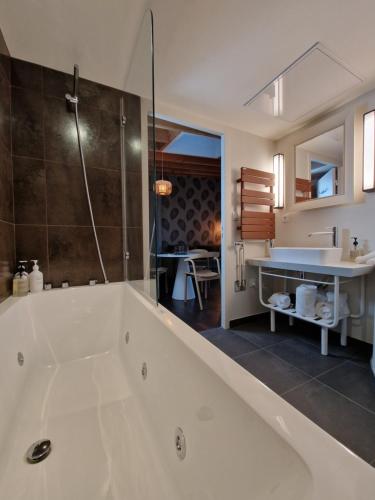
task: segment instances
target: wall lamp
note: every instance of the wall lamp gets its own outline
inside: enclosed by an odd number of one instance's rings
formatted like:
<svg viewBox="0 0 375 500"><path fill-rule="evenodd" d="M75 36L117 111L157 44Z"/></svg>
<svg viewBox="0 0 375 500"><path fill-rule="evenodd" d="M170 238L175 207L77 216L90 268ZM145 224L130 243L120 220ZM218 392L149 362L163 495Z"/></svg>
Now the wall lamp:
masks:
<svg viewBox="0 0 375 500"><path fill-rule="evenodd" d="M371 110L363 115L363 179L362 190L365 192L370 192L375 191L375 110Z"/></svg>
<svg viewBox="0 0 375 500"><path fill-rule="evenodd" d="M275 176L275 191L274 208L284 208L284 176L285 178L284 169L284 154L279 153L273 156L273 172Z"/></svg>

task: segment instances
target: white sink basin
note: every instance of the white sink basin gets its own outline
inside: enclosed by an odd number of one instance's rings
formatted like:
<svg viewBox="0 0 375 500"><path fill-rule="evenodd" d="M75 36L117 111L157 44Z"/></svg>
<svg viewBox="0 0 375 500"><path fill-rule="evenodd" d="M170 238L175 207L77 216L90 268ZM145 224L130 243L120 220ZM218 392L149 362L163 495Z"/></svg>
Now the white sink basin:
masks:
<svg viewBox="0 0 375 500"><path fill-rule="evenodd" d="M330 265L339 263L341 261L342 253L342 248L322 248L300 247L276 247L270 249L271 259L279 262L283 262L303 264L307 264Z"/></svg>

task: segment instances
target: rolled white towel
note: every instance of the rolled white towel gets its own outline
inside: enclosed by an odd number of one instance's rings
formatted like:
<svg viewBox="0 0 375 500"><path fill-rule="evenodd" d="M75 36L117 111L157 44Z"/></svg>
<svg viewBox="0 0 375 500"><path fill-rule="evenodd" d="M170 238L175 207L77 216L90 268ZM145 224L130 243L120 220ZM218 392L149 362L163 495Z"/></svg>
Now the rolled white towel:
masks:
<svg viewBox="0 0 375 500"><path fill-rule="evenodd" d="M373 266L375 266L375 258L372 258L370 259L365 263Z"/></svg>
<svg viewBox="0 0 375 500"><path fill-rule="evenodd" d="M268 302L273 305L281 308L282 309L286 309L290 307L291 302L289 294L280 292L278 293L274 293L270 298L269 296Z"/></svg>
<svg viewBox="0 0 375 500"><path fill-rule="evenodd" d="M348 294L344 292L343 292L339 294L339 316L341 317L346 316L350 314L350 310L348 304ZM334 297L334 293L332 292L327 292L327 299L328 303L332 304L332 308L333 307Z"/></svg>
<svg viewBox="0 0 375 500"><path fill-rule="evenodd" d="M324 302L317 302L315 308L316 315L325 320L331 320L333 316L333 307L332 303Z"/></svg>
<svg viewBox="0 0 375 500"><path fill-rule="evenodd" d="M365 255L356 257L355 260L356 263L361 264L367 263L369 260L370 259L375 259L375 251L374 251Z"/></svg>

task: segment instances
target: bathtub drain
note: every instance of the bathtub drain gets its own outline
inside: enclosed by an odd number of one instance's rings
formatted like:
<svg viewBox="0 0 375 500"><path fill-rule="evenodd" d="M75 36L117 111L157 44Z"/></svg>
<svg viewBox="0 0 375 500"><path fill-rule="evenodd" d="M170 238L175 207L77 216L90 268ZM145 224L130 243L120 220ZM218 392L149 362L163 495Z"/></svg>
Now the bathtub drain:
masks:
<svg viewBox="0 0 375 500"><path fill-rule="evenodd" d="M42 461L47 458L51 451L51 441L48 439L42 439L35 442L31 445L27 451L26 456L26 460L31 464L38 463Z"/></svg>

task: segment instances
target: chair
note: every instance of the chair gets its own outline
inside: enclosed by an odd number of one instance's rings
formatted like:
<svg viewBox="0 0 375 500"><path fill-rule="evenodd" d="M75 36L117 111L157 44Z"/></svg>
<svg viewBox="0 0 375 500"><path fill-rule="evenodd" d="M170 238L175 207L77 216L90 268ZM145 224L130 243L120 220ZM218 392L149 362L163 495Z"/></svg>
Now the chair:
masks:
<svg viewBox="0 0 375 500"><path fill-rule="evenodd" d="M158 269L154 268L151 269L152 275L156 276L158 284L158 299L160 295L160 276L164 274L165 286L165 293L168 294L168 268L166 267L159 267L157 268Z"/></svg>
<svg viewBox="0 0 375 500"><path fill-rule="evenodd" d="M219 256L219 252L210 252L206 251L202 254L197 254L185 259L189 266L189 271L185 273L185 303L187 299L187 283L188 277L192 277L195 281L198 298L199 302L200 310L204 310L203 309L201 294L199 284L204 282L205 290L205 299L207 299L208 287L208 283L215 280L220 280L221 274ZM207 268L203 268L199 269L196 265L195 261L203 258L208 260L211 258L215 260L217 269L217 272L211 270Z"/></svg>
<svg viewBox="0 0 375 500"><path fill-rule="evenodd" d="M197 254L200 256L196 260L202 261L198 264L198 262L195 263L196 269L207 269L209 266L209 257L206 255L210 253L208 250L204 249L193 249L188 252L191 254ZM206 261L204 265L203 263L204 259Z"/></svg>

